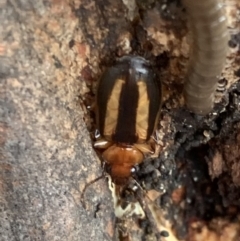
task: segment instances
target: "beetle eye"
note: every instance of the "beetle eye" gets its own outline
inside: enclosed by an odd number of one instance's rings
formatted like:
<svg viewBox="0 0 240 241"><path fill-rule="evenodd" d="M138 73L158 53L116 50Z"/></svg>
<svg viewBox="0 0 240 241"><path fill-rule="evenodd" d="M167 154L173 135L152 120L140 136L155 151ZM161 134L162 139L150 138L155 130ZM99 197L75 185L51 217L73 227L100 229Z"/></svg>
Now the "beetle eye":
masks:
<svg viewBox="0 0 240 241"><path fill-rule="evenodd" d="M140 168L139 165L137 165L132 168L134 168L134 172L139 172Z"/></svg>
<svg viewBox="0 0 240 241"><path fill-rule="evenodd" d="M108 173L111 173L111 165L107 165L106 163L105 167L105 171Z"/></svg>
<svg viewBox="0 0 240 241"><path fill-rule="evenodd" d="M132 166L131 171L132 174L136 172L136 168L134 166L133 168Z"/></svg>
<svg viewBox="0 0 240 241"><path fill-rule="evenodd" d="M96 129L95 132L94 136L96 139L100 137L100 133L99 130Z"/></svg>

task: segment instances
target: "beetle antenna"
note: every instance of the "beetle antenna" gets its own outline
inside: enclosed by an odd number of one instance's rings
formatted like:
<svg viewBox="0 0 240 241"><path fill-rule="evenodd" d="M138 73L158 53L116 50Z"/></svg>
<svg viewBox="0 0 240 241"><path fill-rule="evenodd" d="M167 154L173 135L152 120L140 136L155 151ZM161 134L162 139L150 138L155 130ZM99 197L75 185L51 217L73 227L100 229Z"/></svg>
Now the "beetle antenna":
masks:
<svg viewBox="0 0 240 241"><path fill-rule="evenodd" d="M86 204L85 199L84 195L85 196L86 189L91 185L105 177L105 176L104 172L102 175L98 177L86 184L81 194L80 200L82 205L85 210L86 208Z"/></svg>

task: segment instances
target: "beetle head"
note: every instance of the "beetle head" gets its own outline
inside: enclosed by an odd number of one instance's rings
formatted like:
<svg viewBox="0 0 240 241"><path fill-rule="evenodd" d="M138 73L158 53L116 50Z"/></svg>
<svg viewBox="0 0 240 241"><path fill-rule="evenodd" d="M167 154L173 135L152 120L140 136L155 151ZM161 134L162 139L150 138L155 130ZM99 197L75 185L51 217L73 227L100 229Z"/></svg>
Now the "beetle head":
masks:
<svg viewBox="0 0 240 241"><path fill-rule="evenodd" d="M114 183L118 185L123 185L127 183L130 176L131 176L132 172L134 166L142 162L144 157L143 153L134 147L132 146L117 145L113 145L106 149L103 153L103 157L106 161L107 165L107 171L110 175Z"/></svg>

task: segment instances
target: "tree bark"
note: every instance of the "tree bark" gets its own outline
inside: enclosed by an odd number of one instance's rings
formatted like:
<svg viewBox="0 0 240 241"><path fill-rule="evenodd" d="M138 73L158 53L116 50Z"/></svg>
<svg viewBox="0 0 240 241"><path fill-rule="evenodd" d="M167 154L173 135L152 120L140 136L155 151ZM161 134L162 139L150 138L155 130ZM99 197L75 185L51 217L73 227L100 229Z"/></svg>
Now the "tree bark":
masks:
<svg viewBox="0 0 240 241"><path fill-rule="evenodd" d="M86 183L94 179L102 173L100 162L92 148L90 135L83 120L83 113L78 98L84 85L78 78L79 72L76 54L69 49L69 43L72 39L78 23L77 19L73 14L70 4L64 1L1 1L1 31L1 58L0 62L1 90L1 150L0 173L1 200L0 233L0 240L112 240L113 230L113 211L107 186L103 179L89 187L86 191L86 210L81 205L81 193ZM84 56L79 56L80 61L85 62ZM89 199L91 192L94 197Z"/></svg>
<svg viewBox="0 0 240 241"><path fill-rule="evenodd" d="M187 21L181 5L174 1L167 3L163 1L148 1L144 4L140 1L101 0L95 1L75 1L51 0L47 1L9 0L1 0L0 5L0 102L0 239L4 241L17 240L66 240L70 241L81 240L114 240L116 236L115 219L111 195L104 178L88 186L83 199L85 206L83 208L81 196L85 186L103 173L101 163L92 147L93 120L83 103L92 103L91 98L94 94L97 81L103 70L112 64L116 58L126 54L140 54L156 62L159 67L164 88L164 105L158 132L162 151L160 157L141 166L139 179L146 189L158 189L164 184L168 194L167 200L173 199L173 205L167 207L178 211L178 206L185 197L185 188L188 184L179 181L179 176L183 170L186 158L193 159L191 154L195 147L205 151L203 156L199 155L201 161L208 164L209 170L202 170L213 179L227 172L231 178L219 179L220 195L229 194L225 201L229 207L236 207L237 218L240 204L236 201L240 192L238 172L229 171L233 167L238 167L239 149L233 147L236 159L227 160L228 153L225 148L221 153L221 147L228 145L239 146L239 127L237 123L240 119L236 112L231 112L240 102L238 86L239 76L239 24L236 11L240 8L238 1L234 7L228 6L229 27L237 29L231 40L232 46L223 76L227 83L225 87L226 91L219 98L215 108L216 114L200 119L185 109L182 97L182 91L189 48L187 40ZM195 240L197 231L188 222L196 213L192 214L187 208L193 210L197 206L189 206L184 209L189 216L179 215L178 223L187 224L182 228L171 227L183 240ZM232 138L225 142L227 126L216 127L220 120L230 127ZM224 163L231 163L220 170L216 166L216 157L219 153ZM229 226L239 233L239 226L234 226L226 218L223 225ZM226 185L230 182L236 195L233 197L226 189ZM157 179L153 174L158 170L162 171L161 178ZM146 230L142 230L145 240L150 240ZM169 221L173 224L177 221L169 214ZM179 191L176 187L179 183L185 187ZM199 215L198 219L205 224L206 219ZM137 235L134 230L132 240L136 240ZM191 185L192 190L201 188ZM214 234L219 238L218 230ZM201 227L203 231L205 226L201 223ZM183 148L186 153L181 155Z"/></svg>

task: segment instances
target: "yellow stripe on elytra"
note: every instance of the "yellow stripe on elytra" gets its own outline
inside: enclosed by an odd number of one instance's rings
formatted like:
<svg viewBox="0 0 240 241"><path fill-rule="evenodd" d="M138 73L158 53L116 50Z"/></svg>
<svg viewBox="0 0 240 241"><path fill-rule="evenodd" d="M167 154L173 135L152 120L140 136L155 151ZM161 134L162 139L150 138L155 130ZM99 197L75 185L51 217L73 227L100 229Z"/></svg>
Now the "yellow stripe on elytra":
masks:
<svg viewBox="0 0 240 241"><path fill-rule="evenodd" d="M139 95L138 103L136 121L136 132L138 136L139 140L140 139L146 140L147 136L148 127L149 111L149 100L147 91L147 87L146 83L142 81L139 81L137 82Z"/></svg>
<svg viewBox="0 0 240 241"><path fill-rule="evenodd" d="M105 120L104 131L104 136L112 136L112 135L115 131L117 123L118 117L119 112L118 114L120 100L120 96L122 89L122 87L125 81L121 79L118 79L114 85L110 96L107 105Z"/></svg>

